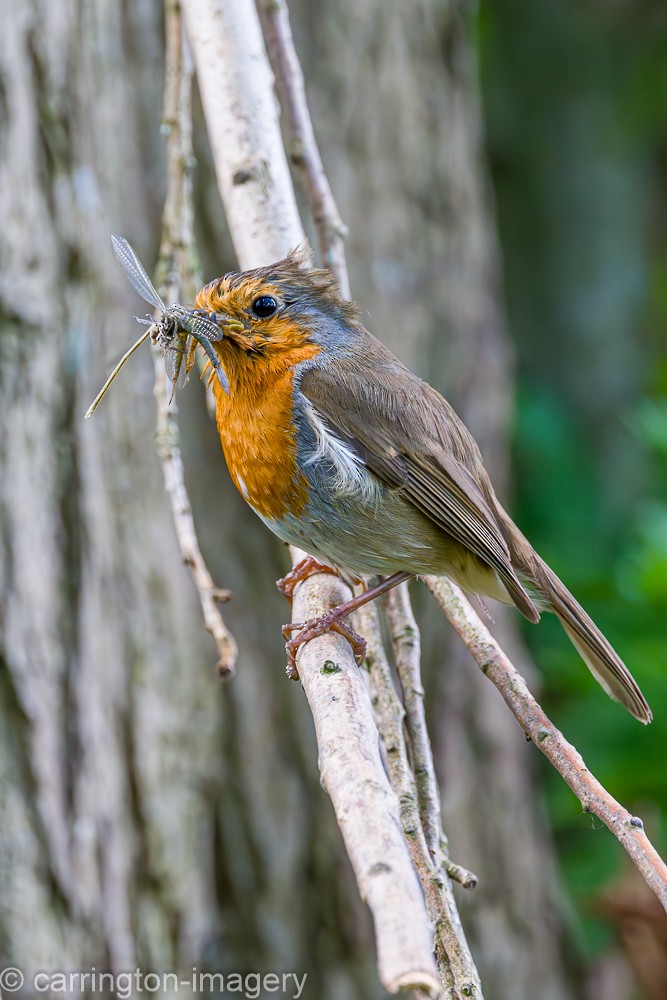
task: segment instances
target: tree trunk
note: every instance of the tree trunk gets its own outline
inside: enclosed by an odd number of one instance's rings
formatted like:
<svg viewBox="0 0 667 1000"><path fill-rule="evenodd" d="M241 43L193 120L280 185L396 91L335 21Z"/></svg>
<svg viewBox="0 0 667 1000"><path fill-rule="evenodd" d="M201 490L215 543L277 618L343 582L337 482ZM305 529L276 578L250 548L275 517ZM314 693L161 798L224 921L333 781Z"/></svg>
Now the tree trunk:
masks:
<svg viewBox="0 0 667 1000"><path fill-rule="evenodd" d="M201 540L218 584L235 592L226 616L241 645L238 676L222 688L214 675L215 650L204 634L188 571L181 565L153 444L152 364L137 354L89 424L82 416L107 371L130 342L137 302L112 262L109 232L127 234L147 263L156 247L164 177L159 125L163 62L160 8L146 0L124 6L108 0L61 4L29 0L6 8L2 44L3 96L0 255L0 398L7 429L0 440L0 654L1 702L0 960L32 974L35 969L127 969L308 972L308 997L379 997L369 919L356 891L328 800L319 788L311 722L300 688L285 681L279 625L290 616L272 584L288 561L230 485L198 384L179 395L188 478ZM369 326L452 398L479 439L498 482L506 482L511 363L499 306L492 211L484 177L477 98L464 21L452 4L345 3L292 6L312 86L314 120L344 217L350 225L353 293L370 312ZM481 887L463 904L488 998L564 998L550 856L536 801L530 752L494 692L448 640L445 624L433 616L428 620L431 714L454 857L481 874ZM234 266L217 231L224 225L205 162L197 176L207 277Z"/></svg>

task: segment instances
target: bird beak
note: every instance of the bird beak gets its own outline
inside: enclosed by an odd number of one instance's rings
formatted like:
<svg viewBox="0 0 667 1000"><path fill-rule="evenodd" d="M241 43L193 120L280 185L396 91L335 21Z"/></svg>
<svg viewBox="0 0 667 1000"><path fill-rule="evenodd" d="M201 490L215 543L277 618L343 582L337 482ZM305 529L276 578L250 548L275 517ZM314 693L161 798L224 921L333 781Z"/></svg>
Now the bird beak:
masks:
<svg viewBox="0 0 667 1000"><path fill-rule="evenodd" d="M222 328L223 332L226 336L237 334L243 334L245 331L245 326L241 321L224 313L215 313L215 322Z"/></svg>

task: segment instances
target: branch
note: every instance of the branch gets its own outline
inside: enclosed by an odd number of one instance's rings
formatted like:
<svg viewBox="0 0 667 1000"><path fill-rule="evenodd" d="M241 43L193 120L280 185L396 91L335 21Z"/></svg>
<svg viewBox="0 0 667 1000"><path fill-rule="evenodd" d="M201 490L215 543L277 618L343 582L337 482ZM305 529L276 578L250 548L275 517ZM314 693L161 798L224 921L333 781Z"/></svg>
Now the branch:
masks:
<svg viewBox="0 0 667 1000"><path fill-rule="evenodd" d="M184 282L194 284L192 216L189 164L192 158L191 133L191 102L192 68L185 65L184 41L179 3L169 0L165 7L166 55L163 126L167 131L167 190L163 215L158 271L169 276L162 286L165 300L173 303L181 298L181 274ZM170 402L172 387L166 376L161 351L154 349L155 375L154 392L157 407L156 430L156 446L162 465L166 491L171 505L176 535L184 563L188 566L199 596L205 626L215 641L218 655L217 669L220 676L227 677L234 673L238 646L225 625L217 603L229 598L229 592L215 587L199 547L191 506L185 485L175 404Z"/></svg>
<svg viewBox="0 0 667 1000"><path fill-rule="evenodd" d="M323 781L330 795L361 892L370 907L375 926L380 980L391 991L410 989L438 990L438 980L432 952L432 933L419 887L397 819L398 807L384 773L367 696L350 645L336 634L327 634L302 647L298 661L301 678L315 722ZM239 263L243 269L278 260L304 239L280 132L270 74L254 0L184 0L183 7L197 68L198 80L218 181ZM350 595L344 583L329 574L314 576L297 587L293 604L293 621L316 617Z"/></svg>
<svg viewBox="0 0 667 1000"><path fill-rule="evenodd" d="M272 77L264 48L257 14L252 0L185 0L182 5L197 70L197 77L218 184L239 264L243 270L269 264L283 257L305 238L298 212L277 119Z"/></svg>
<svg viewBox="0 0 667 1000"><path fill-rule="evenodd" d="M529 691L524 680L476 614L458 587L445 578L428 576L424 579L440 606L484 673L498 689L523 730L559 772L581 803L584 811L595 814L608 828L627 852L646 882L667 911L667 867L647 837L640 818L633 816L616 801L589 771L579 753L553 724Z"/></svg>
<svg viewBox="0 0 667 1000"><path fill-rule="evenodd" d="M351 297L345 257L344 244L348 231L340 216L321 158L308 108L303 75L291 33L288 8L284 0L256 0L269 58L275 75L277 94L284 117L290 159L297 170L317 232L321 260L337 277L341 295L345 298Z"/></svg>
<svg viewBox="0 0 667 1000"><path fill-rule="evenodd" d="M424 913L424 899L410 859L416 860L412 848L408 854L399 819L399 803L386 777L379 751L377 730L362 674L342 637L330 634L311 641L301 651L298 662L300 677L315 721L322 783L332 800L361 894L373 914L378 950L378 967L381 981L390 993L414 989L440 993L434 964L431 929ZM336 576L322 574L319 578L319 594L315 597L303 583L296 587L293 612L296 619L306 621L321 613L323 607L333 607L350 597L348 589ZM368 630L373 648L382 648L377 628ZM405 806L401 795L401 814Z"/></svg>
<svg viewBox="0 0 667 1000"><path fill-rule="evenodd" d="M457 1000L471 996L483 1000L481 984L460 922L450 880L442 871L431 853L421 820L414 759L411 766L404 737L403 724L406 713L392 682L390 667L380 635L378 605L369 604L359 610L355 617L369 637L367 652L373 700L377 724L383 743L391 783L400 803L402 827L414 866L419 876L429 915L435 929L435 947L446 999ZM440 830L439 815L436 825Z"/></svg>
<svg viewBox="0 0 667 1000"><path fill-rule="evenodd" d="M450 878L468 889L474 888L479 880L474 873L452 862L449 856L448 841L442 827L439 789L424 712L424 690L421 679L421 651L419 630L410 604L408 584L404 583L387 594L386 612L396 667L403 695L412 769L415 777L421 822L430 854L438 871L444 870Z"/></svg>

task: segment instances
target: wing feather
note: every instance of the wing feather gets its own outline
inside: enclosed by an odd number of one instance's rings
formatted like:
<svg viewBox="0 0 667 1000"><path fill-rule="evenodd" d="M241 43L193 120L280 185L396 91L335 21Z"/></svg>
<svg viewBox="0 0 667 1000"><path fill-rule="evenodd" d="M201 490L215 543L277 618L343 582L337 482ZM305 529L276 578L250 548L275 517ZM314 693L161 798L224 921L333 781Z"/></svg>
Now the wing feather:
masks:
<svg viewBox="0 0 667 1000"><path fill-rule="evenodd" d="M520 610L532 621L539 620L539 615L515 573L507 544L486 497L484 488L493 495L476 443L449 405L441 396L402 366L397 373L395 358L390 379L382 379L382 369L370 371L356 358L334 358L325 366L306 366L300 375L300 388L322 419L362 454L366 465L386 486L397 489L419 510L445 532L476 555L497 572Z"/></svg>

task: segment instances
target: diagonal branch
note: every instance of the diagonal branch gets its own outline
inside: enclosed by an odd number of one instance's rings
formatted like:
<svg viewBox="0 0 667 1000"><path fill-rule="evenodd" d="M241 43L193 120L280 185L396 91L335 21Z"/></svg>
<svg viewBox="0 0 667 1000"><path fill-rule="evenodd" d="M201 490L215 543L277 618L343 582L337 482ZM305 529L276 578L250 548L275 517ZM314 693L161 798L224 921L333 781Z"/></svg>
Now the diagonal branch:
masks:
<svg viewBox="0 0 667 1000"><path fill-rule="evenodd" d="M498 689L523 730L555 767L580 801L585 812L593 813L606 825L626 851L646 882L667 911L667 867L647 837L641 818L632 815L620 805L589 771L579 753L553 724L528 689L525 681L476 614L458 587L446 578L426 577L425 581L442 609L484 673Z"/></svg>
<svg viewBox="0 0 667 1000"><path fill-rule="evenodd" d="M378 966L382 982L390 993L420 989L428 994L440 992L432 955L432 932L425 917L422 890L427 881L433 898L439 894L432 871L416 866L420 882L410 862L422 858L428 867L428 854L424 844L420 855L408 840L409 856L403 836L405 802L402 794L398 798L396 781L388 782L379 752L378 734L361 670L347 653L345 640L332 633L310 641L299 654L299 674L315 721L322 784L331 797L361 893L373 915L378 951ZM304 621L316 616L321 606L301 583L294 594L294 615ZM330 608L345 600L348 590L338 577L327 574L320 577L327 604ZM377 622L368 629L370 649L383 649ZM426 895L430 918L434 922L434 908ZM460 994L451 992L446 1000L460 1000ZM408 783L410 777L405 767L403 773ZM368 615L378 612L366 608Z"/></svg>
<svg viewBox="0 0 667 1000"><path fill-rule="evenodd" d="M330 633L302 647L298 658L300 675L315 722L323 781L330 796L361 891L371 910L376 933L379 979L394 992L411 988L430 993L439 989L432 947L432 932L415 872L397 820L398 808L393 791L389 788L377 748L377 733L349 643ZM184 0L183 4L218 181L239 263L243 269L274 262L304 239L277 119L271 76L253 0ZM327 574L311 577L296 588L292 614L295 621L316 617L349 593L341 580ZM301 554L292 551L294 562Z"/></svg>
<svg viewBox="0 0 667 1000"><path fill-rule="evenodd" d="M370 635L367 652L372 700L391 783L400 803L401 822L413 864L419 876L429 915L435 931L435 947L445 998L455 1000L471 996L483 1000L481 983L461 925L450 879L442 869L437 831L441 829L439 816L431 815L434 828L427 833L420 812L424 800L418 789L422 778L416 768L414 759L410 760L404 736L403 723L409 710L405 709L392 682L391 671L385 648L380 638L379 613L376 604L369 604L359 610L356 617L364 633ZM437 795L437 787L430 786L429 796ZM438 844L435 853L431 851L431 840ZM432 760L427 769L432 772ZM430 746L426 754L430 759Z"/></svg>

